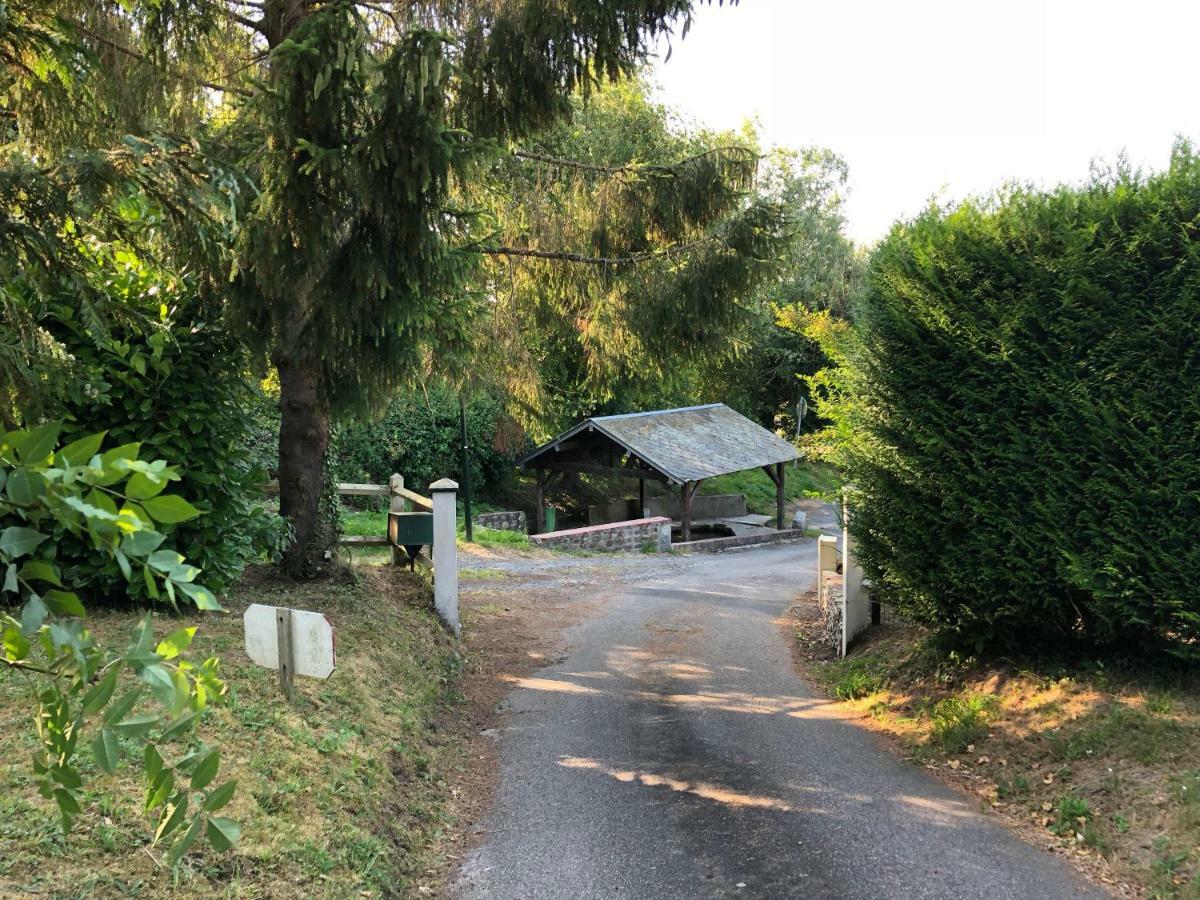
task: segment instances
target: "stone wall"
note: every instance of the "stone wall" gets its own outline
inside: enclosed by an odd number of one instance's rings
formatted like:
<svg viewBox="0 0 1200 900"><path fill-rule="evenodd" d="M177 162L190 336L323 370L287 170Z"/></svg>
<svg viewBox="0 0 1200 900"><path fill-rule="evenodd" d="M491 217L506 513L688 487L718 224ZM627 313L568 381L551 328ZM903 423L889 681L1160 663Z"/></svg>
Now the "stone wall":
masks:
<svg viewBox="0 0 1200 900"><path fill-rule="evenodd" d="M719 552L739 548L803 540L806 536L805 531L794 529L785 530L726 537L708 538L672 544L672 549L687 552Z"/></svg>
<svg viewBox="0 0 1200 900"><path fill-rule="evenodd" d="M535 546L563 549L602 551L623 551L638 550L652 544L657 551L669 550L671 546L671 520L665 517L653 517L609 524L595 525L529 536Z"/></svg>
<svg viewBox="0 0 1200 900"><path fill-rule="evenodd" d="M479 514L473 518L474 523L479 526L493 529L517 531L523 533L527 530L526 515L523 511L502 511Z"/></svg>
<svg viewBox="0 0 1200 900"><path fill-rule="evenodd" d="M824 627L825 640L838 655L842 655L842 601L843 577L835 572L824 572L821 578L818 593L818 603Z"/></svg>

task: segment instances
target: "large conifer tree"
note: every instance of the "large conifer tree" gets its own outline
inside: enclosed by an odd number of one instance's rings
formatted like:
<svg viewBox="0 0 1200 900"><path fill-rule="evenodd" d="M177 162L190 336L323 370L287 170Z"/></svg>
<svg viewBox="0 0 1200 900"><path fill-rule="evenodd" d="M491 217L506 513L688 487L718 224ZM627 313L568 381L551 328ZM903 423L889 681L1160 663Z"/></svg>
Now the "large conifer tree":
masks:
<svg viewBox="0 0 1200 900"><path fill-rule="evenodd" d="M212 155L247 172L254 187L232 211L239 225L227 273L231 314L279 371L281 389L280 484L282 514L290 518L297 534L289 565L302 574L319 558L319 503L332 416L340 410L385 400L390 389L437 357L452 356L470 340L470 277L485 247L493 253L528 248L489 248L473 230L474 216L459 207L462 180L516 142L570 115L572 96L633 73L658 37L687 21L693 0L256 0L123 0L40 2L17 0L7 8L68 45L86 48L93 86L86 117L53 117L55 98L73 101L76 81L68 70L31 67L15 76L12 109L35 144L48 148L114 137L125 129L188 128ZM729 202L695 204L654 225L636 255L651 256L692 235L708 214L728 213ZM722 182L745 183L754 158L734 155L715 168L713 190L724 196ZM608 264L602 255L544 252L575 265Z"/></svg>

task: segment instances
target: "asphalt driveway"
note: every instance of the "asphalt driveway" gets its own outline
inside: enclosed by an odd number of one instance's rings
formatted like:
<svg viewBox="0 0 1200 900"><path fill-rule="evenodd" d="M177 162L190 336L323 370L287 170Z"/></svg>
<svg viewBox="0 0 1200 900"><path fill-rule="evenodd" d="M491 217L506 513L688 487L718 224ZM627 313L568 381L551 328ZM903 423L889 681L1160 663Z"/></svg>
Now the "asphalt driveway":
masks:
<svg viewBox="0 0 1200 900"><path fill-rule="evenodd" d="M637 583L611 586L598 614L569 631L566 659L514 684L501 740L500 787L480 846L466 859L453 887L461 898L683 898L714 897L893 898L1066 898L1106 896L1055 858L1019 841L962 797L880 748L871 735L844 721L796 675L785 636L776 621L797 593L811 586L816 546L810 542L695 558Z"/></svg>

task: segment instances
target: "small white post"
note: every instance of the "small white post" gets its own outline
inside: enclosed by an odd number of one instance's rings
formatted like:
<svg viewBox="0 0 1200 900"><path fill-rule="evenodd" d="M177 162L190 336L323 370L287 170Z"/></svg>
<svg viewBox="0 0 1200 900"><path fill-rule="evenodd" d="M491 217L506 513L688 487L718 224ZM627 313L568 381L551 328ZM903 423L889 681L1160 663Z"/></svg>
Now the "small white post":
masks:
<svg viewBox="0 0 1200 900"><path fill-rule="evenodd" d="M456 502L457 483L449 479L440 479L429 486L433 507L433 557L435 606L440 616L458 637L461 633L459 618L457 553Z"/></svg>
<svg viewBox="0 0 1200 900"><path fill-rule="evenodd" d="M818 590L823 583L824 577L827 572L835 572L837 564L837 537L829 535L821 535L818 540L817 582Z"/></svg>
<svg viewBox="0 0 1200 900"><path fill-rule="evenodd" d="M404 497L400 495L399 491L404 489L404 477L399 474L392 474L389 479L390 500L389 505L389 513L406 512L406 505ZM393 544L391 548L391 560L393 565L399 565L407 559L406 555L401 548ZM390 536L390 520L387 532Z"/></svg>

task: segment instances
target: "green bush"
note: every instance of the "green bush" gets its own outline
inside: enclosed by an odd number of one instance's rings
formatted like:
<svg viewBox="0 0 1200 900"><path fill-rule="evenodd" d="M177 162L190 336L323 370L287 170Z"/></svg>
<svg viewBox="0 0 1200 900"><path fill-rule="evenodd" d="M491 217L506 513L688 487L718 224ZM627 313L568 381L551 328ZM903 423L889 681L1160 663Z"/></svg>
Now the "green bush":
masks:
<svg viewBox="0 0 1200 900"><path fill-rule="evenodd" d="M248 412L254 399L246 376L247 362L243 351L217 321L206 321L186 310L152 328L126 328L98 342L65 312L60 320L64 342L91 374L89 382L62 402L69 437L104 431L108 445L140 442L144 454L183 462L181 489L204 514L196 519L164 528L173 545L204 571L208 586L219 593L236 581L248 560L278 549L283 538L282 521L263 507L260 486L266 479L248 447ZM97 599L145 599L145 590L139 583L128 584L111 556L97 552L88 542L63 533L59 554L68 580Z"/></svg>
<svg viewBox="0 0 1200 900"><path fill-rule="evenodd" d="M935 626L958 646L989 654L1088 647L1144 656L1160 647L1195 656L1200 648L1200 452L1200 160L1188 145L1179 145L1167 172L1147 177L1122 172L1093 178L1086 186L1043 192L1015 189L989 202L969 202L949 212L933 210L893 230L873 255L854 333L830 353L844 368L820 383L836 434L846 441L839 460L856 491L851 520L865 565L877 583L886 583L904 613Z"/></svg>
<svg viewBox="0 0 1200 900"><path fill-rule="evenodd" d="M338 482L386 483L392 473L402 474L408 488L423 493L431 482L447 476L462 482L459 394L444 385L436 385L428 389L395 398L381 417L374 421L342 424L334 440L334 468ZM525 436L506 418L500 401L486 393L469 397L466 410L472 490L484 495L499 489L513 476L513 463L525 447Z"/></svg>
<svg viewBox="0 0 1200 900"><path fill-rule="evenodd" d="M946 753L959 753L988 734L987 723L997 704L996 698L990 695L972 694L960 697L950 697L937 702L929 713L932 727L930 738L932 743Z"/></svg>

